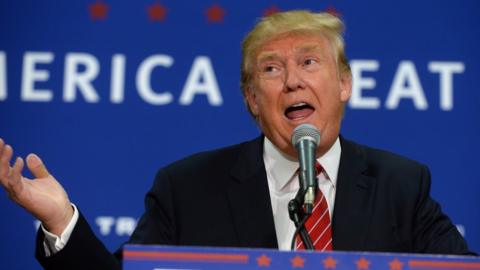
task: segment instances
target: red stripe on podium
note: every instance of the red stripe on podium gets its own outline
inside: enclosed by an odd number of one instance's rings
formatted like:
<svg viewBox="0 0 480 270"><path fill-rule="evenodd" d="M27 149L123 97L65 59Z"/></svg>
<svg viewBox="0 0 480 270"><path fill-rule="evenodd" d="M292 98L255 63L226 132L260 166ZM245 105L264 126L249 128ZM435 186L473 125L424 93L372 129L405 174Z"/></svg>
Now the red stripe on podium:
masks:
<svg viewBox="0 0 480 270"><path fill-rule="evenodd" d="M123 255L125 259L132 260L158 260L181 261L213 262L234 263L248 263L249 256L245 254L234 254L212 253L203 253L181 252L165 252L143 251L124 251Z"/></svg>
<svg viewBox="0 0 480 270"><path fill-rule="evenodd" d="M434 261L412 260L411 259L408 263L408 264L410 268L419 268L423 269L425 268L434 269L438 268L439 269L476 269L480 270L480 263L476 262L456 262Z"/></svg>

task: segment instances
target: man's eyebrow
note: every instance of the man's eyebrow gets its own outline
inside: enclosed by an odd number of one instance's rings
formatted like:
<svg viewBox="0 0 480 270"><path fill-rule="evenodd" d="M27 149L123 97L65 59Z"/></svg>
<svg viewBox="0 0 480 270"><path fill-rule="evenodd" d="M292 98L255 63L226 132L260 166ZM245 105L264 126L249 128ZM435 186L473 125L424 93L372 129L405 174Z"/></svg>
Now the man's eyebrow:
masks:
<svg viewBox="0 0 480 270"><path fill-rule="evenodd" d="M297 51L302 53L309 52L321 52L322 50L321 46L319 44L315 43L306 43L308 44L303 44L297 47L296 50Z"/></svg>
<svg viewBox="0 0 480 270"><path fill-rule="evenodd" d="M260 63L267 61L274 60L279 60L281 58L278 54L277 52L273 51L269 52L263 52L259 54L257 62Z"/></svg>

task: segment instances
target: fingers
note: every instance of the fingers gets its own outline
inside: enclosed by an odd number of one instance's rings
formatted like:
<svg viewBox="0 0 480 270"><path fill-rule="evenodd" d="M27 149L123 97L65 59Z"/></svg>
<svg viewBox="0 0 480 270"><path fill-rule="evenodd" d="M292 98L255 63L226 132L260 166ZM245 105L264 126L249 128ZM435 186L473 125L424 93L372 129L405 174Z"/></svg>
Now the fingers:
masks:
<svg viewBox="0 0 480 270"><path fill-rule="evenodd" d="M13 150L10 145L6 145L2 147L1 146L0 152L1 150L0 159L0 181L2 185L2 186L7 187L8 181L8 177L10 170L10 160L13 154Z"/></svg>
<svg viewBox="0 0 480 270"><path fill-rule="evenodd" d="M22 158L18 157L15 162L10 172L9 183L9 190L10 195L13 195L20 194L23 188L22 176L21 173L23 169L24 165L24 162Z"/></svg>
<svg viewBox="0 0 480 270"><path fill-rule="evenodd" d="M46 168L42 161L37 155L33 154L29 154L27 157L27 167L36 178L43 178L49 176L50 174Z"/></svg>
<svg viewBox="0 0 480 270"><path fill-rule="evenodd" d="M1 156L4 146L5 145L3 140L0 138L0 156Z"/></svg>
<svg viewBox="0 0 480 270"><path fill-rule="evenodd" d="M1 184L9 195L11 198L15 197L15 194L18 194L22 191L23 187L22 177L21 173L23 169L24 165L23 158L22 160L19 156L16 160L13 166L14 167L10 167L10 161L12 157L13 153L12 147L8 145L4 145L4 141L0 139L0 180Z"/></svg>

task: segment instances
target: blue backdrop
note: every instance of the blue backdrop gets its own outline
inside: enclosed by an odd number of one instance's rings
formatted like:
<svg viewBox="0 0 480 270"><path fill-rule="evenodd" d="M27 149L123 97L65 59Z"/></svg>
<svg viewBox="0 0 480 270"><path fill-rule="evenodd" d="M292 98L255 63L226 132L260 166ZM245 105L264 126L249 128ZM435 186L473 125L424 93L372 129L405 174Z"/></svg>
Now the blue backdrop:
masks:
<svg viewBox="0 0 480 270"><path fill-rule="evenodd" d="M143 198L158 168L192 153L224 146L257 137L259 132L243 105L239 87L240 45L242 39L260 16L279 10L297 9L326 10L339 14L346 22L346 50L351 62L354 78L353 97L347 108L342 130L344 136L362 143L396 152L427 164L433 173L432 193L462 232L474 251L480 252L480 229L478 155L480 151L480 94L478 90L480 34L480 2L474 0L454 1L280 1L175 1L171 0L109 1L7 1L0 1L0 137L13 145L17 155L24 156L31 152L38 153L67 191L71 200L80 207L100 239L113 251L127 238L143 210ZM2 269L40 269L34 258L35 220L4 196L0 196L0 264Z"/></svg>

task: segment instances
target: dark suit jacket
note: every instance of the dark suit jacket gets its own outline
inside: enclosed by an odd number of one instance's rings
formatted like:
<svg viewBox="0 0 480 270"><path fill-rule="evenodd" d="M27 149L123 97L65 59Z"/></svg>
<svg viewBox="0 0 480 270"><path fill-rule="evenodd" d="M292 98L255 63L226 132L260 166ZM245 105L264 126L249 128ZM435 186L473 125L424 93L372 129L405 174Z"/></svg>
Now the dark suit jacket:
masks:
<svg viewBox="0 0 480 270"><path fill-rule="evenodd" d="M263 136L252 141L214 151L197 154L174 163L160 170L151 189L145 197L146 210L129 242L141 244L162 244L200 246L246 247L278 248L265 169L263 161ZM381 251L421 253L469 254L466 243L447 216L443 214L438 204L429 197L430 173L424 165L390 153L366 147L341 139L342 150L332 223L333 237L333 249L338 250ZM42 232L38 233L36 257L46 269L120 269L119 252L113 257L94 235L84 218L80 216L69 242L60 252L48 258L44 256Z"/></svg>

